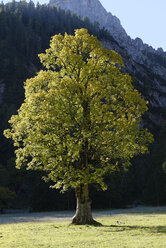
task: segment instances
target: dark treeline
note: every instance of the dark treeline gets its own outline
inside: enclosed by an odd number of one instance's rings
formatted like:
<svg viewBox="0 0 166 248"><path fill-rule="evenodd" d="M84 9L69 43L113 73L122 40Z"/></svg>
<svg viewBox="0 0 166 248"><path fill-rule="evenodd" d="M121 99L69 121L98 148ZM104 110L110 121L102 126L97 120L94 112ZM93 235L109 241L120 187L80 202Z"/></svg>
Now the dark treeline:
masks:
<svg viewBox="0 0 166 248"><path fill-rule="evenodd" d="M73 201L74 195L72 191L61 195L57 190L50 189L48 183L43 182L41 173L15 169L15 158L12 143L3 137L3 130L8 127L8 121L11 115L16 113L24 99L24 92L23 83L26 79L35 75L41 68L37 54L43 52L48 47L51 36L60 33L64 34L65 32L73 34L75 29L84 27L88 29L89 33L94 35L101 39L109 40L113 42L112 36L105 30L99 28L97 23L92 25L87 18L80 19L75 14L47 5L39 5L35 6L33 2L27 3L23 1L19 2L13 2L6 4L0 3L0 91L3 95L0 93L0 208L5 208L9 207L16 208L29 208L33 210L50 210L71 209L75 207ZM152 146L150 155L135 159L129 171L121 171L114 173L106 179L110 189L104 193L92 188L91 191L93 202L93 207L97 208L112 207L123 207L132 203L157 204L166 204L166 176L162 169L162 164L165 158L166 138L166 128L163 124L163 128L154 145Z"/></svg>

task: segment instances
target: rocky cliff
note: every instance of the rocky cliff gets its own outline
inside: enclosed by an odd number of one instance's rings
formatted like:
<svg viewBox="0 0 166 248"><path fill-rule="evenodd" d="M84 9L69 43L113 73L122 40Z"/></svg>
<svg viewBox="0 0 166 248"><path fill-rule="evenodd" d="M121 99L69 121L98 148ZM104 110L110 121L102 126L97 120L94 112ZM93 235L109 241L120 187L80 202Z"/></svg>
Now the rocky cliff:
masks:
<svg viewBox="0 0 166 248"><path fill-rule="evenodd" d="M139 50L140 54L145 49L151 52L159 53L163 53L162 47L156 51L150 46L147 46L149 45L143 43L143 42L139 37L134 40L130 38L122 26L119 19L115 16L114 16L109 12L107 12L100 2L99 0L50 0L50 4L61 8L67 10L69 10L73 13L77 13L77 15L81 17L81 18L85 16L89 18L89 19L92 23L96 22L99 23L100 28L104 28L108 30L114 38L117 42L118 40L119 45L123 47L127 47L131 49L130 54L134 56L135 51L136 49L137 51L137 55ZM138 55L134 58L137 59Z"/></svg>
<svg viewBox="0 0 166 248"><path fill-rule="evenodd" d="M152 125L160 125L161 123L166 117L165 108L166 110L166 54L162 48L155 50L150 46L146 44L145 45L139 37L134 40L129 37L124 29L121 24L118 18L107 12L101 4L99 0L50 0L50 4L64 9L69 10L73 13L77 13L77 15L81 17L87 16L92 23L97 22L101 28L107 29L113 37L116 42L112 41L113 42L102 40L102 42L105 47L109 49L113 49L119 53L123 58L126 66L126 70L132 75L135 86L140 90L142 94L149 102L149 111L146 117L147 121Z"/></svg>
<svg viewBox="0 0 166 248"><path fill-rule="evenodd" d="M101 28L105 28L110 31L110 32L114 38L120 42L121 42L127 39L127 34L121 25L119 19L115 16L114 16L110 13L107 12L101 4L99 0L61 0L63 1L57 0L50 0L50 4L61 7L61 8L69 10L73 13L77 13L80 17L84 17L84 16L88 17L91 22L98 22Z"/></svg>
<svg viewBox="0 0 166 248"><path fill-rule="evenodd" d="M108 13L102 5L99 0L50 0L50 4L57 6L64 9L69 10L73 13L77 13L77 15L81 17L81 18L85 16L89 18L90 21L94 23L95 22L99 23L100 27L103 28L103 27L107 29L111 34L114 38L120 42L126 41L129 37L128 38L127 34L121 25L119 19L115 16L114 16L110 13Z"/></svg>

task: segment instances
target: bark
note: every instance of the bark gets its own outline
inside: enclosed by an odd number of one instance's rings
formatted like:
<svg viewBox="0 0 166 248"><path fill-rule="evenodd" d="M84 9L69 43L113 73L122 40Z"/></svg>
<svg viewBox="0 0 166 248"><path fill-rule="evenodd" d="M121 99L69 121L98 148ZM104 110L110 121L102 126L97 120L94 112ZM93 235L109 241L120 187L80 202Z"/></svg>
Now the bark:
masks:
<svg viewBox="0 0 166 248"><path fill-rule="evenodd" d="M85 224L92 225L101 225L101 224L94 220L92 216L91 207L91 201L89 197L89 195L88 184L85 184L75 189L77 204L76 209L76 213L72 220L72 224L85 225ZM91 124L90 115L90 103L88 99L87 99L83 101L82 105L83 109L84 125L83 129L86 131L88 130L89 132ZM82 167L82 171L84 168L88 168L89 151L88 146L88 140L85 136L82 145L82 149L80 152L80 158ZM85 88L87 88L87 84L86 83Z"/></svg>
<svg viewBox="0 0 166 248"><path fill-rule="evenodd" d="M86 184L81 186L75 190L77 203L76 209L76 213L72 220L72 224L83 225L87 224L90 225L101 225L101 224L93 219L91 209L91 201L89 197L88 185Z"/></svg>

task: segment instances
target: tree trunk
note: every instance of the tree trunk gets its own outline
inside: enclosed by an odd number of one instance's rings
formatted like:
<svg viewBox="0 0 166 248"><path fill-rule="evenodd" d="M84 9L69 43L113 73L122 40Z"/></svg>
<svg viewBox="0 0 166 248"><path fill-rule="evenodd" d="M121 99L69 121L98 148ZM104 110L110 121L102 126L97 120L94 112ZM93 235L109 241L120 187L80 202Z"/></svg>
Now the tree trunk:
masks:
<svg viewBox="0 0 166 248"><path fill-rule="evenodd" d="M72 220L72 224L83 225L87 224L92 225L101 225L101 224L94 220L92 216L91 207L91 201L89 197L88 185L86 184L81 186L75 190L77 203L76 212L76 213Z"/></svg>

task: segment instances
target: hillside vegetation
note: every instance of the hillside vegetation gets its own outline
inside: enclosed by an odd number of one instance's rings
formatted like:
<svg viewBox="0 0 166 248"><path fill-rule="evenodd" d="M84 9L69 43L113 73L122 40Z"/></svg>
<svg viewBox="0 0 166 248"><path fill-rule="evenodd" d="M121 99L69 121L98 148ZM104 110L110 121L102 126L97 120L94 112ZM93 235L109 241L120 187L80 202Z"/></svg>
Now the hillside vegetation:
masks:
<svg viewBox="0 0 166 248"><path fill-rule="evenodd" d="M42 52L48 47L51 36L60 33L64 34L65 32L73 34L75 29L84 27L88 29L89 33L97 36L99 40L104 40L111 44L116 43L110 34L104 29L100 30L97 23L92 25L87 18L80 19L75 14L50 6L37 4L36 8L31 0L29 3L22 1L18 3L14 1L7 4L0 4L0 104L0 200L0 208L28 208L35 211L44 210L49 210L72 209L75 207L73 203L74 197L73 191L63 194L58 191L50 189L48 183L43 182L41 178L43 174L39 174L25 171L24 169L19 171L15 169L15 156L13 150L13 144L3 136L3 130L8 127L8 121L13 113L14 115L24 100L24 92L23 83L26 79L35 75L41 68L41 64L39 63L38 54ZM152 128L155 138L155 142L151 147L149 155L138 157L132 161L132 165L128 172L120 170L105 179L109 186L109 190L103 193L91 187L91 193L93 201L92 206L96 208L123 207L129 204L136 204L140 202L145 204L162 205L166 204L166 175L163 170L162 165L166 159L165 155L166 145L166 126L164 122L163 125ZM132 74L133 80L136 86L140 76ZM140 90L148 92L149 89L147 84ZM152 126L147 120L147 128Z"/></svg>

